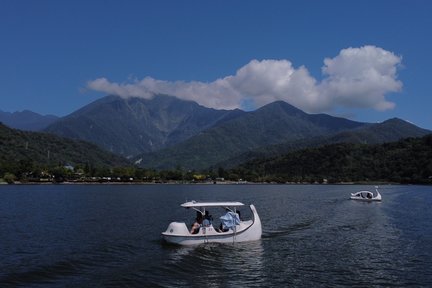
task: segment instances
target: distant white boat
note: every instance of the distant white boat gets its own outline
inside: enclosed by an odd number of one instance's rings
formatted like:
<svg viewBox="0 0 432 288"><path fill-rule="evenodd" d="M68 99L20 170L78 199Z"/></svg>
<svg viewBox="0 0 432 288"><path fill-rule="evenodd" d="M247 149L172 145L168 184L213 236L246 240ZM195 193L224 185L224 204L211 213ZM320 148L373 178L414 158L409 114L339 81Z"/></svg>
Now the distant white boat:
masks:
<svg viewBox="0 0 432 288"><path fill-rule="evenodd" d="M262 228L260 219L255 207L252 203L249 207L252 213L252 219L248 220L241 220L237 207L246 206L240 202L201 202L192 201L181 204L181 207L193 210L197 212L197 220L194 224L196 229L192 228L190 230L184 222L171 222L165 232L162 232L162 237L166 242L181 245L193 245L212 242L221 243L227 243L251 241L260 240L262 233ZM207 219L209 213L207 212L209 208L222 208L221 211L224 215L220 217L221 227L214 227L211 219Z"/></svg>
<svg viewBox="0 0 432 288"><path fill-rule="evenodd" d="M351 195L350 199L354 200L367 201L381 201L382 199L382 197L378 190L378 186L375 186L375 190L376 192L375 196L374 193L370 191L361 191L353 193L351 193Z"/></svg>

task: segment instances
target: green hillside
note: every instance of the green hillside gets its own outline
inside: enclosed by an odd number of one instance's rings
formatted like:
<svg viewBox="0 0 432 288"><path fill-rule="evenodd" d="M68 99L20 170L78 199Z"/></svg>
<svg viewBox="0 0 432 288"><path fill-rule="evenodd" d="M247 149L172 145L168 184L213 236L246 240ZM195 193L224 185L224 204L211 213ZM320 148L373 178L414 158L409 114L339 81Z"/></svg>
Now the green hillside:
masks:
<svg viewBox="0 0 432 288"><path fill-rule="evenodd" d="M50 134L33 132L28 132L12 129L0 123L0 176L7 172L13 173L19 171L31 171L40 169L42 167L48 167L69 165L73 166L78 165L96 167L109 167L130 165L129 161L121 157L105 151L93 144L87 142L71 140Z"/></svg>
<svg viewBox="0 0 432 288"><path fill-rule="evenodd" d="M403 183L432 183L432 134L419 138L409 138L396 142L374 145L345 143L328 145L317 148L309 148L289 153L279 157L250 161L231 170L226 174L237 175L251 181L302 182L322 182L325 178L329 182L347 182L380 181Z"/></svg>
<svg viewBox="0 0 432 288"><path fill-rule="evenodd" d="M232 168L241 164L255 159L276 157L285 154L298 150L315 147L340 143L365 144L378 144L390 142L395 142L404 138L413 137L421 137L431 133L431 131L420 128L412 124L397 118L393 118L380 123L365 125L359 128L323 136L312 137L294 141L285 142L281 144L268 146L250 151L224 161L217 163L214 167Z"/></svg>

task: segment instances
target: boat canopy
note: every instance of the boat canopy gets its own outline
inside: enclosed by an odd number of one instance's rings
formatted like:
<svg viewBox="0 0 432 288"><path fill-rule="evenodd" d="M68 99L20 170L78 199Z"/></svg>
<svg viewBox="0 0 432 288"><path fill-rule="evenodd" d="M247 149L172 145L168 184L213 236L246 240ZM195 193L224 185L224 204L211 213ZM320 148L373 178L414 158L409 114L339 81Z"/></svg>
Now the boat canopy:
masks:
<svg viewBox="0 0 432 288"><path fill-rule="evenodd" d="M188 208L207 207L233 207L244 206L244 204L240 202L204 202L191 201L181 204L181 207Z"/></svg>

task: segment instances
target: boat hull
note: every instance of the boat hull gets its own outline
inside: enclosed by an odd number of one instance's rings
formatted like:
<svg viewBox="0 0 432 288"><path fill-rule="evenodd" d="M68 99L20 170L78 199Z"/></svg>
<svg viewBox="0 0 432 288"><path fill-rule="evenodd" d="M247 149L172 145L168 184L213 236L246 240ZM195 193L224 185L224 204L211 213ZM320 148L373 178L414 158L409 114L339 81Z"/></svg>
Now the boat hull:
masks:
<svg viewBox="0 0 432 288"><path fill-rule="evenodd" d="M351 196L350 199L353 200L361 201L370 202L377 201L381 201L381 199L374 199L376 198L367 199L359 197Z"/></svg>
<svg viewBox="0 0 432 288"><path fill-rule="evenodd" d="M248 221L243 221L232 230L225 232L218 232L213 226L205 227L201 227L197 234L191 234L184 222L174 222L170 223L166 231L162 233L162 238L168 243L180 245L196 245L206 243L229 243L238 242L255 241L261 239L262 231L261 222L254 206L250 205L253 215L253 219Z"/></svg>
<svg viewBox="0 0 432 288"><path fill-rule="evenodd" d="M372 192L368 191L360 191L355 193L351 193L351 195L350 199L353 200L363 201L368 202L377 201L381 201L382 199L382 197L380 193L376 189L376 195L374 196Z"/></svg>

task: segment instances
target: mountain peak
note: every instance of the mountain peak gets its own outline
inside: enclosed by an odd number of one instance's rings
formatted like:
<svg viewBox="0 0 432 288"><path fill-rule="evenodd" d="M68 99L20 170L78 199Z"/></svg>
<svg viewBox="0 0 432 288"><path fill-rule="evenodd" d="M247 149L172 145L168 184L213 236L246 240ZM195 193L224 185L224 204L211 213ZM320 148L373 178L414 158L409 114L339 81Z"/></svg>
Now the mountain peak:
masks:
<svg viewBox="0 0 432 288"><path fill-rule="evenodd" d="M66 137L90 141L118 154L129 156L140 153L154 151L175 144L195 135L206 129L237 117L242 112L227 110L218 110L204 107L192 101L187 101L168 95L156 95L150 99L135 97L126 98L110 95L97 100L61 119L48 127L46 131Z"/></svg>
<svg viewBox="0 0 432 288"><path fill-rule="evenodd" d="M384 124L402 124L415 125L413 124L408 121L406 121L402 119L395 117L393 118L391 118L386 120L381 123Z"/></svg>
<svg viewBox="0 0 432 288"><path fill-rule="evenodd" d="M259 110L266 111L276 111L283 112L288 114L297 115L304 115L308 114L306 113L292 105L284 101L280 100L273 102L265 105L255 111L261 111Z"/></svg>
<svg viewBox="0 0 432 288"><path fill-rule="evenodd" d="M416 137L420 137L425 135L424 134L432 133L431 132L431 131L426 129L420 128L414 124L412 123L399 118L391 118L381 123L375 124L382 127L385 127L385 129L397 129L400 131L401 137L407 133L411 134Z"/></svg>

